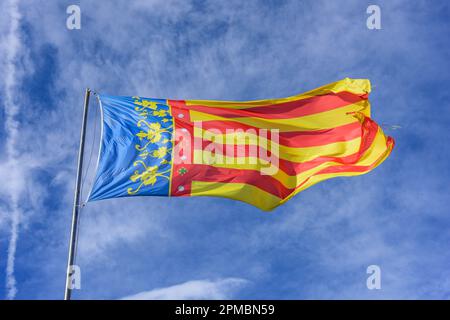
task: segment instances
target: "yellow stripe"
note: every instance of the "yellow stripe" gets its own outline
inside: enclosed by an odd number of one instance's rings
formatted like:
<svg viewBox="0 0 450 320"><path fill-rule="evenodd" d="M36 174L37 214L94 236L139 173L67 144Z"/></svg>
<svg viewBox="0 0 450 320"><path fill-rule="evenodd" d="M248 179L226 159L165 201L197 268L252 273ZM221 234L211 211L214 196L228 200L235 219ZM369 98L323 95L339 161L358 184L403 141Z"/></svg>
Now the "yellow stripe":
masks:
<svg viewBox="0 0 450 320"><path fill-rule="evenodd" d="M337 177L354 176L362 175L367 173L371 171L382 163L388 157L392 150L392 145L388 149L386 146L386 139L380 128L377 137L372 146L370 151L369 149L361 160L357 165L366 166L371 165L375 163L374 167L362 172L350 172L328 173L314 175L310 177L308 181L304 183L301 187L297 189L291 194L283 200L281 204L287 201L294 196L300 192L322 181Z"/></svg>
<svg viewBox="0 0 450 320"><path fill-rule="evenodd" d="M264 191L252 185L240 183L228 183L210 182L192 181L191 192L191 196L211 196L222 197L241 201L250 204L267 211L272 209L281 203L282 199Z"/></svg>
<svg viewBox="0 0 450 320"><path fill-rule="evenodd" d="M307 178L328 167L336 166L340 166L343 164L333 161L327 161L318 166L293 176L287 174L280 169L272 176L274 178L281 182L285 187L291 189L295 188L303 182ZM387 150L386 143L386 138L380 128L371 146L366 151L357 163L353 164L359 166L368 166L374 163ZM260 163L258 158L254 157L246 157L240 160L245 160L246 162L242 164L232 163L237 161L235 158L223 157L223 159L219 159L220 163L205 163L214 167L244 170L256 170L261 172L263 168L269 167ZM194 150L194 163L202 163L202 154L207 155L203 158L216 159L210 152L206 151ZM341 173L333 173L334 176L341 176Z"/></svg>
<svg viewBox="0 0 450 320"><path fill-rule="evenodd" d="M357 103L348 105L340 108L296 118L280 119L266 119L254 117L227 118L209 114L193 110L190 110L190 118L192 122L201 121L232 121L259 128L270 129L278 129L282 132L292 132L292 131L329 129L349 124L358 121L355 117L347 113L354 112L362 112L365 116L370 117L370 105L367 99Z"/></svg>
<svg viewBox="0 0 450 320"><path fill-rule="evenodd" d="M226 143L237 145L264 146L267 151L278 150L279 158L294 162L303 162L311 160L320 156L329 156L342 157L356 153L359 149L361 142L361 137L350 140L326 144L318 146L295 148L276 143L265 138L251 133L235 133L237 132L226 134L213 134L213 132L194 127L194 136L202 139L205 141L211 141L219 144L223 144L223 152L225 155L226 149ZM258 154L258 148L255 148L255 149Z"/></svg>
<svg viewBox="0 0 450 320"><path fill-rule="evenodd" d="M301 94L285 98L245 101L225 101L203 100L186 100L186 105L200 105L212 107L216 107L236 109L245 109L245 108L283 103L298 100L314 97L314 96L345 91L358 95L362 95L371 92L371 87L369 79L353 79L345 78L345 79L323 86Z"/></svg>
<svg viewBox="0 0 450 320"><path fill-rule="evenodd" d="M209 182L193 181L191 188L191 196L215 196L228 198L245 202L267 211L271 210L288 200L296 194L305 189L321 181L335 177L344 176L352 176L361 175L367 172L347 172L323 174L310 176L314 174L311 170L307 174L311 177L302 187L296 190L289 196L283 200L252 185L240 183L231 183ZM377 166L387 158L391 150L386 148L386 139L381 129L379 129L377 136L370 149L366 151L358 165L370 165L378 161L375 166ZM322 168L314 171L319 172Z"/></svg>
<svg viewBox="0 0 450 320"><path fill-rule="evenodd" d="M322 181L338 177L343 177L356 176L365 174L369 172L382 163L389 155L391 150L388 150L381 160L375 165L375 167L367 171L359 172L346 172L336 173L318 174L313 176L301 187L296 190L289 196L285 198L282 202L283 203L287 201L294 196L300 192Z"/></svg>

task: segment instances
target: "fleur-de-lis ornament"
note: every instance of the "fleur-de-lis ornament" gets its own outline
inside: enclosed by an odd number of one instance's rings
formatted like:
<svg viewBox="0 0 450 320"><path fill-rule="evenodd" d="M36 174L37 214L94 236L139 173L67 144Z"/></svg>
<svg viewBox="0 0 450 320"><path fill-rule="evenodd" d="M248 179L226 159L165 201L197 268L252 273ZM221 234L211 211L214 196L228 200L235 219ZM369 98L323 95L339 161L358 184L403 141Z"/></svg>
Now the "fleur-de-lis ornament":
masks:
<svg viewBox="0 0 450 320"><path fill-rule="evenodd" d="M167 158L171 151L171 131L172 125L162 127L170 120L166 116L170 116L170 111L159 107L162 106L169 107L166 105L148 100L135 100L135 109L142 118L137 121L137 127L142 129L136 135L140 141L144 141L144 145L138 144L135 145L136 150L140 151L139 156L142 160L138 160L133 163L133 167L138 167L130 178L132 182L140 183L136 188L131 187L127 189L128 194L133 195L138 193L143 186L152 186L157 182L159 178L170 179L170 169L159 171L161 169L160 165L166 164L170 163ZM148 161L148 157L161 159L159 165L149 165L143 160ZM147 118L151 115L160 118L161 122L150 122ZM158 147L155 151L152 146L157 143Z"/></svg>
<svg viewBox="0 0 450 320"><path fill-rule="evenodd" d="M164 174L170 172L170 169L160 172L158 172L158 166L147 166L143 161L139 160L134 163L134 166L136 166L139 164L143 166L143 171L136 170L130 178L131 181L136 182L140 181L139 185L136 189L130 188L127 189L127 193L131 195L136 194L140 190L142 186L154 185L157 181L157 178L160 177L167 179L171 179Z"/></svg>

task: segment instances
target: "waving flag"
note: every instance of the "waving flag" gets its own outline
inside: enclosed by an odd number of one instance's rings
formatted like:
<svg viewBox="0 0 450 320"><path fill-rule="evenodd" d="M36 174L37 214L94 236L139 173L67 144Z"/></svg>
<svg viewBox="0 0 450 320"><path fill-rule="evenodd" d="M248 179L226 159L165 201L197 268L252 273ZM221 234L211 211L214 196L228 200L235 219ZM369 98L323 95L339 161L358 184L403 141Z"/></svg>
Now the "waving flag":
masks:
<svg viewBox="0 0 450 320"><path fill-rule="evenodd" d="M134 196L219 196L246 202L264 210L270 210L283 203L301 191L323 180L335 177L360 175L370 171L386 159L394 145L394 139L385 136L382 130L370 117L370 105L368 99L370 84L369 80L348 78L299 95L280 99L239 101L173 100L100 95L103 122L101 147L96 177L89 200Z"/></svg>

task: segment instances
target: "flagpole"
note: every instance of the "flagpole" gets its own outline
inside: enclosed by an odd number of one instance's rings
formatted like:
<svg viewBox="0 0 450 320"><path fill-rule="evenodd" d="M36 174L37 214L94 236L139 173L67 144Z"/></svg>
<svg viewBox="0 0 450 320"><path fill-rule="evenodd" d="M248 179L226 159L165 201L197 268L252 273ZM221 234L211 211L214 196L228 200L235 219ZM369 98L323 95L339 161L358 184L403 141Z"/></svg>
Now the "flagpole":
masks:
<svg viewBox="0 0 450 320"><path fill-rule="evenodd" d="M84 146L85 140L87 120L89 102L90 94L91 92L89 88L86 88L85 94L83 114L83 119L81 129L79 149L78 156L78 161L77 174L74 197L72 216L71 232L70 236L69 249L66 277L65 291L64 300L70 300L71 298L72 289L70 286L72 270L71 270L75 259L76 251L75 253L78 230L79 213L80 205L81 185L81 181L83 165Z"/></svg>

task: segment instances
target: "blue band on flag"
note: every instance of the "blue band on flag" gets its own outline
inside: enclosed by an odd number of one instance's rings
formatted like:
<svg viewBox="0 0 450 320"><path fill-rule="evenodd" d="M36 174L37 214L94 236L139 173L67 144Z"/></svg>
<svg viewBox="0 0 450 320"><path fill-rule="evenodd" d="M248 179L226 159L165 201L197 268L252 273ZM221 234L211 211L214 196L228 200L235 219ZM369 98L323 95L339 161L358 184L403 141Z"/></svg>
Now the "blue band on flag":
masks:
<svg viewBox="0 0 450 320"><path fill-rule="evenodd" d="M125 97L101 95L100 99L102 111L103 132L96 178L88 201L127 196L146 196L150 195L169 196L173 143L172 139L173 129L173 121L170 108L166 99L151 99L136 97Z"/></svg>

